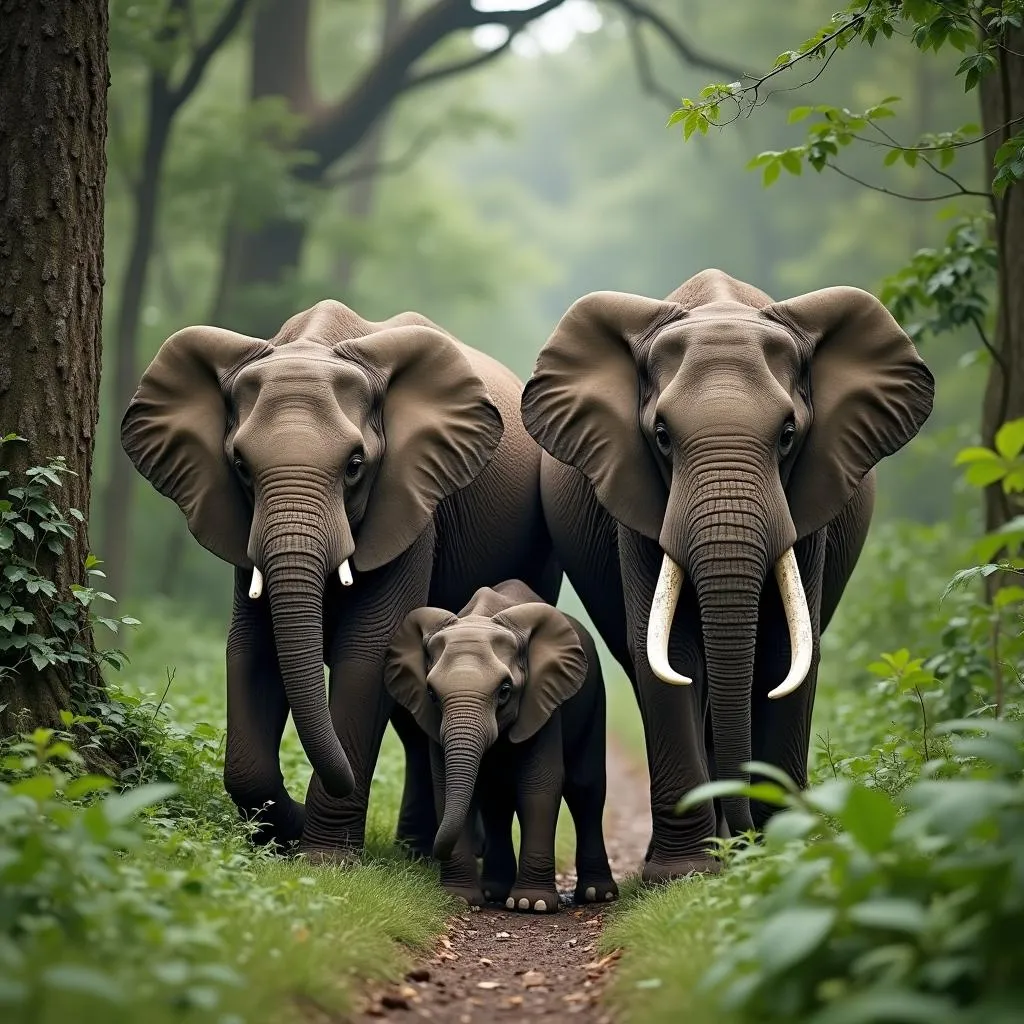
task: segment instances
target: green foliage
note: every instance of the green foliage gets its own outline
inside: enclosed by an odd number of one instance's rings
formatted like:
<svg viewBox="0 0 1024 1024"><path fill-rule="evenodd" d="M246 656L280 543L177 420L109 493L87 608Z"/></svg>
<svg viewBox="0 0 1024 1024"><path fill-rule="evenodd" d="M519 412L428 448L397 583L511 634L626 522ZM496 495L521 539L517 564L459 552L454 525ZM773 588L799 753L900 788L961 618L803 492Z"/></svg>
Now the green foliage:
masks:
<svg viewBox="0 0 1024 1024"><path fill-rule="evenodd" d="M834 779L801 793L791 785L769 782L757 786L757 796L784 808L766 828L765 870L755 878L760 895L735 940L724 948L705 982L720 993L725 1007L757 1021L807 1019L820 1022L914 1021L990 1021L1015 1019L1024 992L1018 967L1024 952L1024 731L1018 723L976 719L945 724L939 731L950 735L950 754L928 764L922 778L898 798L852 779ZM731 791L753 792L751 787L730 783Z"/></svg>
<svg viewBox="0 0 1024 1024"><path fill-rule="evenodd" d="M121 667L124 659L120 651L110 649L94 652L82 636L91 625L100 624L116 634L122 625L136 625L138 620L128 617L114 618L95 613L92 606L98 602L114 603L114 598L101 590L80 584L70 585L70 600L61 595L56 584L42 572L39 562L45 550L51 558L63 554L65 541L76 533L71 519L83 522L83 514L73 507L65 511L54 501L54 491L61 489L61 477L70 472L63 457L56 457L44 465L29 467L20 481L7 470L0 470L0 654L6 664L0 665L0 678L17 674L21 667L30 663L39 671L50 665L88 665ZM97 567L100 562L90 554L83 569L88 577L101 580L104 575ZM24 439L12 433L0 437L0 446L24 443Z"/></svg>
<svg viewBox="0 0 1024 1024"><path fill-rule="evenodd" d="M996 433L994 440L994 449L978 446L968 448L961 451L956 458L956 465L966 465L965 480L974 487L984 487L999 482L1004 493L1009 494L1024 492L1024 419L1018 419L1003 424Z"/></svg>

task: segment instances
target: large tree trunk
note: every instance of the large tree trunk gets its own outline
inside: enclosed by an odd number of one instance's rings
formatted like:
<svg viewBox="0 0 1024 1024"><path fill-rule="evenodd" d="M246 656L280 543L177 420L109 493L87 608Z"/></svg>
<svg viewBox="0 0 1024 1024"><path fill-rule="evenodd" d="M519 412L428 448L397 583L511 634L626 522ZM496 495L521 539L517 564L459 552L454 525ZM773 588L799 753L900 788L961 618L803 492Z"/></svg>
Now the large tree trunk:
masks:
<svg viewBox="0 0 1024 1024"><path fill-rule="evenodd" d="M1024 417L1024 292L1020 284L1024 279L1024 192L1019 185L1010 188L995 204L999 273L998 318L993 344L998 358L993 359L988 378L983 407L982 432L984 444L991 446L998 427L1008 420ZM997 149L1006 139L1020 130L1020 123L1006 125L1024 116L1024 30L1012 30L1005 41L1006 45L998 50L999 68L981 81L982 130L987 134L986 150L990 167ZM1007 497L997 484L988 488L986 494L986 529L993 530L1024 510L1020 496Z"/></svg>
<svg viewBox="0 0 1024 1024"><path fill-rule="evenodd" d="M100 372L106 117L108 73L106 0L8 0L0 10L0 432L18 431L30 443L5 445L0 452L3 467L15 476L52 456L63 456L76 475L67 477L58 499L61 507L88 511ZM101 681L95 669L65 665L37 670L28 662L0 678L0 734L38 725L59 726L59 712ZM40 573L53 580L66 601L70 584L85 582L84 562L89 549L85 525L79 525L59 557L42 548L36 564ZM94 640L83 613L80 642L91 652ZM42 620L51 601L41 597L32 611Z"/></svg>

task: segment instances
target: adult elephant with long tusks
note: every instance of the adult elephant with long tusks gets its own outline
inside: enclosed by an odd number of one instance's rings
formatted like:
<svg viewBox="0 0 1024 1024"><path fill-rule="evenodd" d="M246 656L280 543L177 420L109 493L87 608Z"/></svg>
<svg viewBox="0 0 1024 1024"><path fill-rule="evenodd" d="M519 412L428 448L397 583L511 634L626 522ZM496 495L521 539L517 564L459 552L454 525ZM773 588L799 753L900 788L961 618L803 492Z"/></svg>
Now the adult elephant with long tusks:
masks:
<svg viewBox="0 0 1024 1024"><path fill-rule="evenodd" d="M522 382L494 360L458 342L424 318L408 312L381 323L367 322L339 302L325 301L290 319L270 342L211 327L188 327L166 341L149 367L122 422L122 444L142 475L179 505L199 543L235 567L234 610L227 644L228 720L225 783L241 812L261 822L260 839L284 842L302 837L301 849L343 856L362 848L369 783L389 714L405 746L408 767L398 836L419 852L430 852L436 827L427 742L404 709L395 708L383 689L383 664L391 637L408 612L424 603L457 611L480 586L518 574L547 599L556 600L561 575L553 559L539 499L539 449L526 433L518 416ZM286 793L279 764L279 745L289 709L314 772L304 808ZM329 692L324 683L324 661L331 671Z"/></svg>
<svg viewBox="0 0 1024 1024"><path fill-rule="evenodd" d="M716 866L706 850L708 837L762 825L770 809L730 797L678 817L673 812L680 796L709 778L743 779L743 765L753 759L775 764L804 783L821 630L828 624L862 548L874 505L874 465L913 438L931 411L934 382L908 337L873 295L848 287L826 288L781 303L717 270L695 275L664 301L608 291L585 296L570 308L541 352L521 403L525 426L547 452L541 464L542 496L557 555L602 635L633 681L645 724L654 826L644 877L658 880Z"/></svg>

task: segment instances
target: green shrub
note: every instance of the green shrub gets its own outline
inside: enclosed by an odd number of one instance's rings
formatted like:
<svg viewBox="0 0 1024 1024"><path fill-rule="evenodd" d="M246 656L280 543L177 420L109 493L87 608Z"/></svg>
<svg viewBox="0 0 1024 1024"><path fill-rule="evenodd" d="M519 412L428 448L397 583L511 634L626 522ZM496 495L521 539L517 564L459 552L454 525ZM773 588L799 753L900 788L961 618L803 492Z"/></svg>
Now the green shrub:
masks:
<svg viewBox="0 0 1024 1024"><path fill-rule="evenodd" d="M949 754L928 763L922 776L899 797L849 778L832 779L801 793L785 776L766 765L757 768L772 779L744 789L751 795L786 808L768 822L763 870L752 876L760 896L723 948L705 984L721 993L723 1006L747 1019L767 1022L805 1020L821 1024L865 1024L872 1021L987 1022L1018 1020L1024 993L1024 770L1024 730L1018 722L975 719L938 726L937 735L949 735Z"/></svg>

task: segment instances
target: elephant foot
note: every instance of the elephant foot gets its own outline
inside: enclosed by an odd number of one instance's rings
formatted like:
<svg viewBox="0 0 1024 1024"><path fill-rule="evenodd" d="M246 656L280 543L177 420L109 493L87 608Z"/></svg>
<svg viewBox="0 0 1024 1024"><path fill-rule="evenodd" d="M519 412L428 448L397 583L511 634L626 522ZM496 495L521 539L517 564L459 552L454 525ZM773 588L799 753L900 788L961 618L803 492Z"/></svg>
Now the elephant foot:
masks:
<svg viewBox="0 0 1024 1024"><path fill-rule="evenodd" d="M415 862L424 861L432 859L432 841L425 841L412 837L404 837L396 834L395 845L408 860Z"/></svg>
<svg viewBox="0 0 1024 1024"><path fill-rule="evenodd" d="M693 875L714 875L720 873L722 866L720 861L709 856L697 854L689 857L664 858L654 853L645 865L642 874L642 882L652 885L665 883Z"/></svg>
<svg viewBox="0 0 1024 1024"><path fill-rule="evenodd" d="M506 909L524 912L545 913L553 913L557 911L559 906L559 899L557 891L553 886L549 889L541 888L530 888L514 886L505 901Z"/></svg>
<svg viewBox="0 0 1024 1024"><path fill-rule="evenodd" d="M355 851L339 848L316 847L300 843L296 852L311 865L336 867L344 869L358 866L361 862L360 854Z"/></svg>
<svg viewBox="0 0 1024 1024"><path fill-rule="evenodd" d="M512 886L510 882L496 879L490 879L484 878L482 882L482 887L485 898L487 902L503 904L505 903L511 891Z"/></svg>
<svg viewBox="0 0 1024 1024"><path fill-rule="evenodd" d="M470 907L482 907L485 903L485 894L480 888L469 885L447 884L442 883L442 886L447 893L456 898L462 901Z"/></svg>
<svg viewBox="0 0 1024 1024"><path fill-rule="evenodd" d="M574 897L576 904L610 902L618 898L619 892L618 887L614 880L609 876L601 878L580 877L575 888Z"/></svg>

